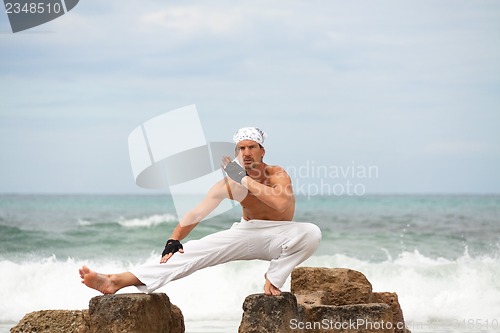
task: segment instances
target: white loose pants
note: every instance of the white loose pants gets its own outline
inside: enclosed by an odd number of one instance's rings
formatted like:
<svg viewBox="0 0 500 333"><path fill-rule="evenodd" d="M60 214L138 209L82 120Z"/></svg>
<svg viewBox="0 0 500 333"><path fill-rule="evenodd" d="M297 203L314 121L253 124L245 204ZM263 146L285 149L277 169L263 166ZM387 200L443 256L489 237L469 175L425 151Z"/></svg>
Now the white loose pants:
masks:
<svg viewBox="0 0 500 333"><path fill-rule="evenodd" d="M211 234L198 240L192 240L183 245L185 253L175 253L165 264L160 264L159 260L142 265L130 270L145 286L138 286L139 290L150 293L171 281L184 277L204 268L232 261L257 259L270 261L270 265L266 275L270 282L278 288L282 287L286 279L294 268L312 255L319 245L321 238L321 230L313 223L282 221L253 220L247 221L242 218L242 222L235 222L230 229Z"/></svg>

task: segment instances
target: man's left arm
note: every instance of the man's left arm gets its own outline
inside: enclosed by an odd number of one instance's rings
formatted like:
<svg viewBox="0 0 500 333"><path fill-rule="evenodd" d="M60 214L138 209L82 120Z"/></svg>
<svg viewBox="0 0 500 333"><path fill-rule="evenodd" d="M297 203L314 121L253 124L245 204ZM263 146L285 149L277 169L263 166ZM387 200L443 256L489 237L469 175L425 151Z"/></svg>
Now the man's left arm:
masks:
<svg viewBox="0 0 500 333"><path fill-rule="evenodd" d="M267 205L279 211L285 211L291 204L293 196L293 191L290 177L283 168L277 167L278 169L274 171L272 175L270 175L269 181L270 185L265 185L258 182L247 176L242 179L241 184L245 187L260 200Z"/></svg>

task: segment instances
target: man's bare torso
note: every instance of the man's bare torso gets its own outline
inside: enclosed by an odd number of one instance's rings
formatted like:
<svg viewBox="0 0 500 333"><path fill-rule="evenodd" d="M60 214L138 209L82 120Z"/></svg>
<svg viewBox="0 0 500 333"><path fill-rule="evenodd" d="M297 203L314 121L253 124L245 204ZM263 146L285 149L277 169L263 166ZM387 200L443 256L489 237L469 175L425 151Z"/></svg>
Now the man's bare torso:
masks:
<svg viewBox="0 0 500 333"><path fill-rule="evenodd" d="M293 220L295 205L295 198L291 184L285 187L276 187L275 190L286 191L291 197L291 204L283 211L277 210L265 204L243 186L232 181L226 180L226 189L229 185L228 198L238 201L242 207L243 218L246 220L258 219L259 220L284 221L289 221ZM251 177L256 181L271 188L275 187L274 179L278 177L288 177L284 169L278 166L266 166L265 171L257 177Z"/></svg>

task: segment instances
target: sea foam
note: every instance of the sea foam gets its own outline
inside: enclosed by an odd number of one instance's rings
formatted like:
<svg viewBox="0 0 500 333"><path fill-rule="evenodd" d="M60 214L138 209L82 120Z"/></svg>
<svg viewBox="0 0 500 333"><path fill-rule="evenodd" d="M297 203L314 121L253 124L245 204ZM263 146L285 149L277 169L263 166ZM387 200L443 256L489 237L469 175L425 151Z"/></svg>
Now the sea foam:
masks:
<svg viewBox="0 0 500 333"><path fill-rule="evenodd" d="M108 223L120 224L122 227L131 228L144 228L153 227L162 224L166 224L174 222L178 222L177 216L170 214L156 214L152 215L139 218L130 218L120 217ZM85 219L79 219L77 223L81 226L88 226L107 223L100 221L93 221Z"/></svg>

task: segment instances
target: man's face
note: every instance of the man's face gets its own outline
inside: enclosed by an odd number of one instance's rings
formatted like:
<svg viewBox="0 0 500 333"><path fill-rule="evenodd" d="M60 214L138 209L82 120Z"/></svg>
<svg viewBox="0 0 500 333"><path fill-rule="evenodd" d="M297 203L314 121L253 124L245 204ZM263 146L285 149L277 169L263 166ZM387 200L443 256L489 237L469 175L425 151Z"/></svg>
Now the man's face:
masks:
<svg viewBox="0 0 500 333"><path fill-rule="evenodd" d="M250 140L243 140L236 145L235 151L236 155L242 166L246 169L250 169L254 167L258 164L262 162L262 159L265 153L264 148L260 146L257 142Z"/></svg>

